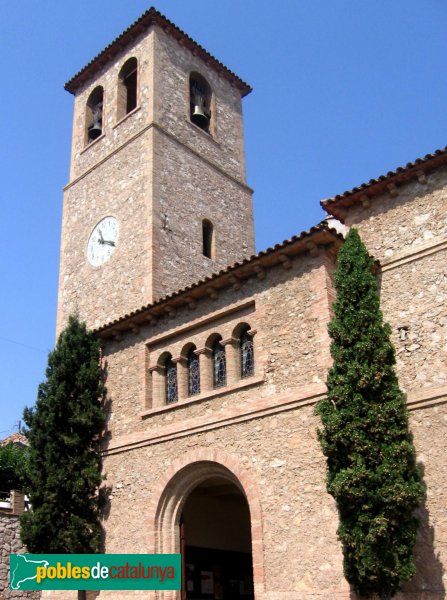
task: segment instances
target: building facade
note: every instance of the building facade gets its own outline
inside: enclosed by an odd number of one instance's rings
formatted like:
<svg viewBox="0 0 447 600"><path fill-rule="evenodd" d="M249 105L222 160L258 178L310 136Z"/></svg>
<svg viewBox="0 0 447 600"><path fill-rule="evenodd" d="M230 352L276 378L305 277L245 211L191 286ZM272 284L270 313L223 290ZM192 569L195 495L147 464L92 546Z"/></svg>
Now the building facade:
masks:
<svg viewBox="0 0 447 600"><path fill-rule="evenodd" d="M443 150L323 203L330 219L255 256L251 194L245 178L241 101L251 88L152 8L65 85L75 98L71 172L64 199L57 330L61 330L71 312L77 311L102 340L107 390L107 431L103 441L105 483L109 500L104 520L104 551L108 553L183 552L185 566L183 592L100 592L98 598L145 598L169 600L326 600L355 598L343 576L341 551L336 534L338 519L335 505L325 488L325 461L317 441L314 405L325 393L326 372L331 362L327 329L333 297L332 278L337 252L343 242L339 226L357 226L372 255L380 261L381 306L393 329L398 374L411 411L411 425L428 496L420 511L422 525L416 549L417 575L401 592L401 599L435 600L446 598L443 566L447 558L446 469L447 397L446 340L447 151ZM46 592L45 598L62 598L61 594Z"/></svg>

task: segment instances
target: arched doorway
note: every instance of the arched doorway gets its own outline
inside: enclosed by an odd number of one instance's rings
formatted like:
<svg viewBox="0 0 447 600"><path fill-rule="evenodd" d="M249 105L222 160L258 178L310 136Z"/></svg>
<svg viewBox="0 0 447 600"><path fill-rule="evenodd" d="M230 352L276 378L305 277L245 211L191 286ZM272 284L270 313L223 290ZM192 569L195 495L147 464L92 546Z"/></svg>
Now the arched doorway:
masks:
<svg viewBox="0 0 447 600"><path fill-rule="evenodd" d="M239 589L247 590L248 594L243 600L249 600L250 596L256 600L264 600L264 563L262 523L262 514L256 480L248 469L242 467L236 457L221 450L205 448L197 448L172 463L154 492L149 511L150 516L149 535L150 546L155 553L178 553L182 551L185 558L186 546L194 546L201 529L192 533L187 531L185 536L185 520L194 523L194 513L199 513L199 507L205 497L207 507L206 520L213 516L213 496L219 498L220 492L224 492L221 500L228 511L232 504L237 506L239 523L243 519L250 532L251 549L252 567L254 594L250 592L250 582L245 583ZM159 600L180 600L187 591L186 564L196 564L185 561L183 592L158 591L149 597ZM240 535L244 541L235 537L225 542L227 548L246 548L248 537L246 533ZM202 595L203 599L213 600L213 595ZM212 543L209 536L206 543ZM213 529L217 527L215 519ZM239 552L231 549L228 552ZM190 595L189 600L195 597Z"/></svg>
<svg viewBox="0 0 447 600"><path fill-rule="evenodd" d="M184 504L180 523L181 533L181 549L183 560L183 583L182 600L253 600L253 564L251 546L250 512L246 498L238 487L232 482L220 476L211 476L192 490Z"/></svg>

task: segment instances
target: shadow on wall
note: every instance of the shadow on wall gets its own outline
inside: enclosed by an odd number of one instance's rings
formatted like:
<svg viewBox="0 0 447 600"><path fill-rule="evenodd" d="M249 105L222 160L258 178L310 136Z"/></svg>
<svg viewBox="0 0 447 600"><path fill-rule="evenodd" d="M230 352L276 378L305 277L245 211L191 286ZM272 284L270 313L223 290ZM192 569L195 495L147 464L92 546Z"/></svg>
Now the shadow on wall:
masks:
<svg viewBox="0 0 447 600"><path fill-rule="evenodd" d="M105 554L106 542L106 530L104 526L104 522L109 518L111 507L111 498L113 490L112 486L108 486L102 485L99 491L100 505L100 509L99 513L101 525L101 533L100 552Z"/></svg>
<svg viewBox="0 0 447 600"><path fill-rule="evenodd" d="M435 529L430 523L430 516L426 504L426 500L416 511L415 513L420 523L414 553L416 569L416 575L408 582L403 583L398 593L394 596L393 600L444 600L446 597L446 591L443 580L443 565L439 558L439 553L435 549ZM349 595L350 600L363 600L363 598L351 590ZM419 462L418 466L424 485L424 465Z"/></svg>
<svg viewBox="0 0 447 600"><path fill-rule="evenodd" d="M414 552L416 567L416 574L412 580L402 585L402 595L405 599L405 592L411 593L411 598L413 598L416 592L420 594L421 599L426 599L440 600L445 598L445 588L443 580L443 566L435 547L435 529L430 523L430 514L425 501L417 510L416 515L420 521L417 539ZM424 485L424 465L420 462L418 465Z"/></svg>
<svg viewBox="0 0 447 600"><path fill-rule="evenodd" d="M106 532L105 523L109 518L111 507L111 499L113 491L113 487L110 485L106 485L103 483L99 489L99 509L100 531L101 537L99 551L101 553L106 553ZM103 434L99 445L101 453L106 453L107 451L111 436L110 432L107 428L107 422L104 427ZM103 409L108 419L112 412L112 399L107 394L107 398L103 402ZM107 384L108 366L107 359L106 361L105 359L103 367L103 382ZM107 480L107 476L103 470L104 466L102 463L101 468L103 474L103 478ZM92 596L92 599L97 596Z"/></svg>

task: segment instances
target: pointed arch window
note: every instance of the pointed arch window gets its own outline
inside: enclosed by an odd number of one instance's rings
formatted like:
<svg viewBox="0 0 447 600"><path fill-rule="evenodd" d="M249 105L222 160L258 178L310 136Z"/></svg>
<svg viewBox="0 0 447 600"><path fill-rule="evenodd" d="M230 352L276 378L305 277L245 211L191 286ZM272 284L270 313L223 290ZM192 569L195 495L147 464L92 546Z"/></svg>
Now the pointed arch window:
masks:
<svg viewBox="0 0 447 600"><path fill-rule="evenodd" d="M86 110L86 143L90 143L102 135L103 129L102 122L103 124L103 107L104 91L102 86L97 86L91 93L87 101Z"/></svg>
<svg viewBox="0 0 447 600"><path fill-rule="evenodd" d="M117 116L118 120L122 119L125 115L129 113L137 107L137 95L138 73L138 63L136 58L132 57L125 62L119 73L118 80L118 105Z"/></svg>
<svg viewBox="0 0 447 600"><path fill-rule="evenodd" d="M195 353L195 348L192 348L189 353L187 359L188 381L188 395L191 396L196 395L200 393L200 366L199 357Z"/></svg>
<svg viewBox="0 0 447 600"><path fill-rule="evenodd" d="M240 339L241 377L244 378L252 376L254 373L254 351L253 336L249 334L247 329L242 332Z"/></svg>
<svg viewBox="0 0 447 600"><path fill-rule="evenodd" d="M215 254L214 231L214 227L212 223L207 219L202 220L202 235L203 255L208 258L213 259L215 258Z"/></svg>
<svg viewBox="0 0 447 600"><path fill-rule="evenodd" d="M165 366L165 374L166 396L166 404L174 403L178 401L178 390L177 367L170 356L166 361Z"/></svg>
<svg viewBox="0 0 447 600"><path fill-rule="evenodd" d="M213 344L213 382L214 388L222 387L226 385L227 378L226 365L226 359L225 348L219 339Z"/></svg>

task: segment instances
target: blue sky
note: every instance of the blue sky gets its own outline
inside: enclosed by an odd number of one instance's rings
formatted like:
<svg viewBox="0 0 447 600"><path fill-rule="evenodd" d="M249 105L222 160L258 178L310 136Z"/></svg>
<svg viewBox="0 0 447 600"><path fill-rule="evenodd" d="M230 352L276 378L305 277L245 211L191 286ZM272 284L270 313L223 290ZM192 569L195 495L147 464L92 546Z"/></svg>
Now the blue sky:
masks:
<svg viewBox="0 0 447 600"><path fill-rule="evenodd" d="M318 200L335 195L447 144L447 6L443 0L362 0L316 0L307 3L294 0L227 0L193 3L180 0L160 0L155 6L255 89L244 101L247 171L248 182L255 190L254 200L257 249L261 250L303 230L324 218ZM0 243L2 293L0 299L0 438L12 433L25 405L34 404L38 383L43 379L48 351L54 346L62 191L68 177L73 97L62 89L64 83L150 6L146 2L114 0L65 0L61 2L23 0L3 5L0 32L2 51L0 56L1 88L0 139L1 200Z"/></svg>

